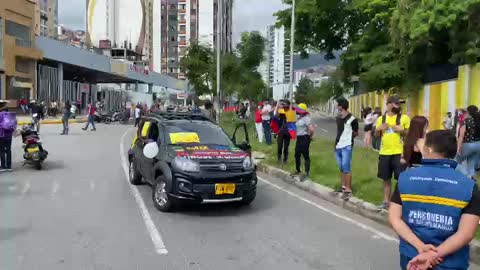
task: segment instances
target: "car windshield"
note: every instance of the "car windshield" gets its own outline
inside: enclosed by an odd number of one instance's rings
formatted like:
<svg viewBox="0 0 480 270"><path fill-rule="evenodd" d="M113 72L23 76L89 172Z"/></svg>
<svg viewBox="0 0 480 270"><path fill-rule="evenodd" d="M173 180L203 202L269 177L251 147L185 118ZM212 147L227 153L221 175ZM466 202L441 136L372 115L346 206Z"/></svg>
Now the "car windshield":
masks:
<svg viewBox="0 0 480 270"><path fill-rule="evenodd" d="M180 122L172 122L166 124L166 130L167 134L166 139L169 144L194 144L217 145L221 145L234 146L230 139L220 127L209 122L198 122L182 121Z"/></svg>

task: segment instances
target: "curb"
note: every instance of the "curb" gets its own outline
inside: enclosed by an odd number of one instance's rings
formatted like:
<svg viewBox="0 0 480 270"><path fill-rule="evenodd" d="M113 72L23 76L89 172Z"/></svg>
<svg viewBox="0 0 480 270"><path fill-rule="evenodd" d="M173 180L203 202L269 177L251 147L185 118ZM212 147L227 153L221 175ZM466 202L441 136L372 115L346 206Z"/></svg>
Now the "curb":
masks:
<svg viewBox="0 0 480 270"><path fill-rule="evenodd" d="M257 165L258 170L268 175L273 176L282 180L314 195L315 196L327 201L354 213L377 222L384 225L390 226L388 219L388 212L384 210L380 210L373 204L354 197L352 197L347 201L342 200L335 193L333 189L308 180L301 182L296 180L290 176L290 173L281 169L271 166L263 164L260 161ZM470 245L470 260L475 263L480 263L480 242L474 239Z"/></svg>
<svg viewBox="0 0 480 270"><path fill-rule="evenodd" d="M40 121L40 124L61 124L63 123L61 119L55 120L47 120L49 119ZM70 118L69 123L83 123L87 122L87 119L71 119ZM24 125L28 125L32 123L32 121L18 121L17 125L21 126Z"/></svg>

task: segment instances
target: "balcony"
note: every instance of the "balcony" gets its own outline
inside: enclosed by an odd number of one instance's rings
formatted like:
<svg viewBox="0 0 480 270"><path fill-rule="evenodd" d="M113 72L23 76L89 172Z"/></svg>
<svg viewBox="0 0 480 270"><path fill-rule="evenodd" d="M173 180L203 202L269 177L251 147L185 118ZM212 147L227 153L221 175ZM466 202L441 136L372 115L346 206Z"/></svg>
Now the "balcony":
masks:
<svg viewBox="0 0 480 270"><path fill-rule="evenodd" d="M188 45L187 44L187 42L185 41L179 41L179 45L184 46Z"/></svg>
<svg viewBox="0 0 480 270"><path fill-rule="evenodd" d="M15 57L17 56L25 58L34 59L41 59L43 56L41 51L35 48L33 43L31 40L27 40L12 36L8 35L4 35L4 47L8 52L10 49L14 52L9 54L9 56L5 55L3 57Z"/></svg>
<svg viewBox="0 0 480 270"><path fill-rule="evenodd" d="M181 30L180 29L179 34L184 35L186 34L186 30Z"/></svg>
<svg viewBox="0 0 480 270"><path fill-rule="evenodd" d="M178 0L178 3L186 3L186 0Z"/></svg>
<svg viewBox="0 0 480 270"><path fill-rule="evenodd" d="M180 14L186 14L186 9L179 9L178 12Z"/></svg>
<svg viewBox="0 0 480 270"><path fill-rule="evenodd" d="M186 19L181 19L177 22L179 22L179 24L186 24Z"/></svg>

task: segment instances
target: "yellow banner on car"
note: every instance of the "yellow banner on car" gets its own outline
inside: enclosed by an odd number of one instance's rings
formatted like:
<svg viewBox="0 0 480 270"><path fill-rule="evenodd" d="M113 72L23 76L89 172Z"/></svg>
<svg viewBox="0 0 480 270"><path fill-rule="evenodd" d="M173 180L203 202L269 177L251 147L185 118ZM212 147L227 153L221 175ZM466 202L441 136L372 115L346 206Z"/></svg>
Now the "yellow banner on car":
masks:
<svg viewBox="0 0 480 270"><path fill-rule="evenodd" d="M190 143L200 143L200 139L197 133L193 132L180 132L178 133L171 133L169 134L170 138L170 142L173 144Z"/></svg>

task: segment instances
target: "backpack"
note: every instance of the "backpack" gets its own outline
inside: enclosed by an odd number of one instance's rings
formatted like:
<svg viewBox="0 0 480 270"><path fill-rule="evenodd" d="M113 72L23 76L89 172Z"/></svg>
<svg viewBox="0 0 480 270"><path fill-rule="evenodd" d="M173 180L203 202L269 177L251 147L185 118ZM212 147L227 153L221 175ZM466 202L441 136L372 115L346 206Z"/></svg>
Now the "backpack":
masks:
<svg viewBox="0 0 480 270"><path fill-rule="evenodd" d="M396 125L400 125L401 123L401 119L402 115L400 112L398 115L397 113L396 121ZM382 124L385 124L386 122L386 113L382 115ZM373 133L375 133L376 128L375 124L372 130ZM378 136L379 138L383 136L383 132Z"/></svg>
<svg viewBox="0 0 480 270"><path fill-rule="evenodd" d="M0 129L2 129L6 131L11 132L15 131L15 130L17 126L16 114L12 112L3 112L0 121Z"/></svg>

